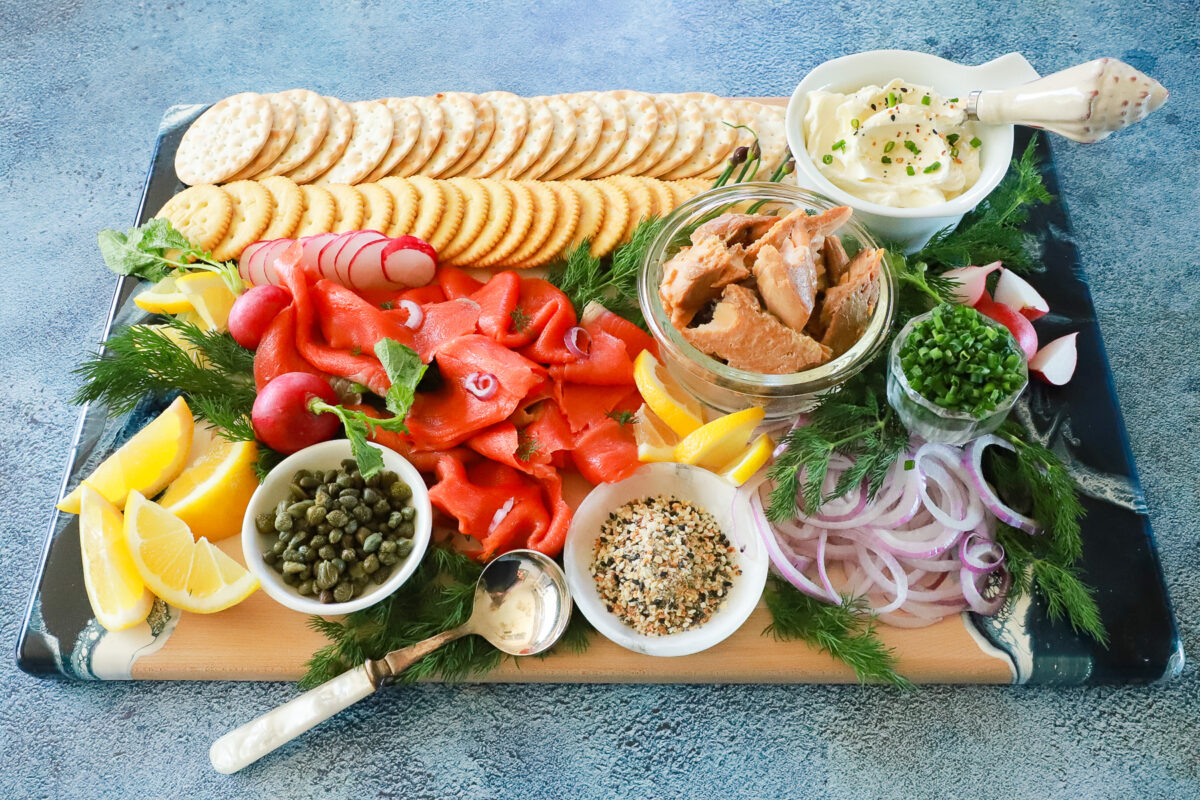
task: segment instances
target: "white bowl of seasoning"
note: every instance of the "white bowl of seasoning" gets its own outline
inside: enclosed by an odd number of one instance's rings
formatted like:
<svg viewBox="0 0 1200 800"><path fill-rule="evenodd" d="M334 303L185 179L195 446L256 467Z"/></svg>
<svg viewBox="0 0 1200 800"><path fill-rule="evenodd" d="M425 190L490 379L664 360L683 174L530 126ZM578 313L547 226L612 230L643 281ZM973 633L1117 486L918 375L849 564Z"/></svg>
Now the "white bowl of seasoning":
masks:
<svg viewBox="0 0 1200 800"><path fill-rule="evenodd" d="M768 555L750 523L750 508L737 494L736 488L718 476L699 467L670 463L652 463L639 468L631 477L617 483L598 485L577 508L566 540L563 559L567 582L575 605L602 635L631 651L656 656L685 656L705 650L727 638L744 623L756 606L764 589L768 568ZM675 519L689 521L696 532L710 540L701 517L692 516L690 508L706 512L728 541L727 559L739 574L732 575L719 569L710 571L729 579L730 584L716 603L699 611L699 618L708 616L707 620L679 631L659 635L640 632L608 608L610 601L604 598L592 571L597 542L607 521L625 505L658 497L675 498L685 504ZM650 542L679 540L664 533L661 537L646 540L649 548ZM611 546L603 548L608 557L621 557ZM679 605L690 613L698 604L686 602ZM636 555L646 551L629 548L624 553ZM614 575L612 568L601 568L601 575ZM665 566L667 582L676 575ZM705 552L707 546L700 544L695 552ZM711 585L720 585L724 579L718 578ZM652 524L655 533L663 530Z"/></svg>
<svg viewBox="0 0 1200 800"><path fill-rule="evenodd" d="M809 109L809 93L817 89L850 94L865 86L883 86L895 78L930 88L944 99L959 98L964 104L971 90L1006 89L1038 79L1039 74L1020 53L1011 53L978 66L967 66L925 53L901 50L873 50L826 61L807 74L796 87L787 107L786 127L789 145L796 162L796 180L800 187L811 189L855 210L855 216L873 233L883 239L901 244L908 253L919 249L938 231L955 225L996 187L1007 171L1013 155L1014 126L972 124L979 141L980 175L969 188L946 202L915 207L899 207L872 202L843 189L824 176L806 147L804 119Z"/></svg>

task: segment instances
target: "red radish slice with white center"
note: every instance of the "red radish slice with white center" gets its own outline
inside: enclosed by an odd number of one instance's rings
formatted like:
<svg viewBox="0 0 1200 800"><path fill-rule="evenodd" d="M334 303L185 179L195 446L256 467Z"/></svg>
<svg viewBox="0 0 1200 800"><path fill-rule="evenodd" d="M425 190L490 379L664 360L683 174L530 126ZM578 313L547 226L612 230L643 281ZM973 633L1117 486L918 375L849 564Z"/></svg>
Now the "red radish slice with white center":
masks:
<svg viewBox="0 0 1200 800"><path fill-rule="evenodd" d="M238 260L238 271L241 278L248 283L256 283L251 276L251 260L256 254L264 249L267 245L271 244L274 240L261 240L253 243L247 246L242 252Z"/></svg>
<svg viewBox="0 0 1200 800"><path fill-rule="evenodd" d="M336 263L336 257L341 248L358 232L344 232L328 242L322 249L318 261L318 273L321 277L331 280L337 280Z"/></svg>
<svg viewBox="0 0 1200 800"><path fill-rule="evenodd" d="M1077 364L1077 333L1071 333L1052 341L1038 351L1029 363L1030 370L1045 382L1058 386L1064 385L1073 377Z"/></svg>
<svg viewBox="0 0 1200 800"><path fill-rule="evenodd" d="M276 269L276 262L291 246L296 241L289 239L281 239L274 242L269 248L263 249L261 267L258 272L262 279L262 284L280 285L282 282ZM303 251L301 248L301 256Z"/></svg>
<svg viewBox="0 0 1200 800"><path fill-rule="evenodd" d="M349 269L354 257L363 247L373 242L387 239L386 235L378 231L358 231L343 244L335 258L335 265L336 279L332 276L327 276L346 286L350 285L344 281L348 280Z"/></svg>
<svg viewBox="0 0 1200 800"><path fill-rule="evenodd" d="M354 290L394 288L395 286L387 281L383 271L382 253L391 243L390 239L385 238L368 243L356 253L347 271L347 280L345 285Z"/></svg>
<svg viewBox="0 0 1200 800"><path fill-rule="evenodd" d="M384 278L394 285L413 288L427 285L433 278L437 265L437 254L435 249L426 242L416 237L406 235L393 239L382 254Z"/></svg>
<svg viewBox="0 0 1200 800"><path fill-rule="evenodd" d="M306 271L312 274L318 274L319 268L319 256L322 250L327 244L340 235L336 233L323 233L300 238L303 249L301 264Z"/></svg>
<svg viewBox="0 0 1200 800"><path fill-rule="evenodd" d="M952 269L942 273L942 277L956 281L959 285L956 291L956 299L959 304L974 306L984 294L988 275L1001 267L1001 262L997 261L984 266L970 266Z"/></svg>
<svg viewBox="0 0 1200 800"><path fill-rule="evenodd" d="M1001 324L1011 332L1027 360L1032 359L1036 353L1038 344L1036 331L1029 320L1008 306L994 302L985 292L974 306L977 311Z"/></svg>
<svg viewBox="0 0 1200 800"><path fill-rule="evenodd" d="M1002 269L994 293L995 302L1009 306L1031 321L1035 320L1045 315L1050 310L1047 301L1025 280L1008 269Z"/></svg>

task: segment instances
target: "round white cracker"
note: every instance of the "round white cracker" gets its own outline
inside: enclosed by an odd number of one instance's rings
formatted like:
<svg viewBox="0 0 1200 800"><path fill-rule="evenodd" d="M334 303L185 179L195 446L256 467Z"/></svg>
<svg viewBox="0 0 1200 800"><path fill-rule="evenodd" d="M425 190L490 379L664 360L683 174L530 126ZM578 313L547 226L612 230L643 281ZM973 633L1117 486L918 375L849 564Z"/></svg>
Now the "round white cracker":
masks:
<svg viewBox="0 0 1200 800"><path fill-rule="evenodd" d="M310 183L335 164L346 150L352 136L354 123L353 115L348 105L337 98L324 95L330 114L328 129L320 145L309 158L298 167L286 175L298 184Z"/></svg>
<svg viewBox="0 0 1200 800"><path fill-rule="evenodd" d="M757 133L762 154L757 179L766 181L774 171L790 154L786 136L785 117L785 108L781 106L773 106L751 101L733 101L743 117L744 122Z"/></svg>
<svg viewBox="0 0 1200 800"><path fill-rule="evenodd" d="M329 128L331 115L329 105L323 97L316 93L306 89L293 89L277 93L291 102L297 113L296 127L293 136L285 149L275 160L254 177L258 179L284 174L296 168L309 159L321 145Z"/></svg>
<svg viewBox="0 0 1200 800"><path fill-rule="evenodd" d="M392 115L393 129L391 144L377 167L364 180L372 183L388 175L413 148L421 131L421 112L412 98L387 98L377 101L384 105Z"/></svg>
<svg viewBox="0 0 1200 800"><path fill-rule="evenodd" d="M655 105L658 113L658 127L649 145L634 161L624 168L623 174L634 176L644 176L653 168L672 147L678 132L678 122L674 107L669 101L653 95L647 95Z"/></svg>
<svg viewBox="0 0 1200 800"><path fill-rule="evenodd" d="M547 173L542 176L542 180L555 180L580 166L588 157L599 143L604 119L599 107L589 98L581 94L562 94L557 97L564 101L573 112L576 128L576 136L571 148Z"/></svg>
<svg viewBox="0 0 1200 800"><path fill-rule="evenodd" d="M352 135L347 147L338 161L316 181L323 184L336 183L354 184L362 180L378 166L391 144L394 125L391 113L387 107L376 101L356 101L349 104L354 122Z"/></svg>
<svg viewBox="0 0 1200 800"><path fill-rule="evenodd" d="M677 128L676 137L671 147L646 174L653 178L670 172L693 157L700 147L705 133L705 117L698 101L677 95L660 94L655 97L667 103L675 110Z"/></svg>
<svg viewBox="0 0 1200 800"><path fill-rule="evenodd" d="M491 175L496 178L513 178L525 172L547 150L553 131L554 119L542 97L524 99L529 113L529 120L524 139L508 161Z"/></svg>
<svg viewBox="0 0 1200 800"><path fill-rule="evenodd" d="M577 130L574 113L569 105L558 96L544 96L536 99L542 100L552 117L552 130L549 142L544 152L521 176L522 179L537 179L542 177L566 155L575 141Z"/></svg>
<svg viewBox="0 0 1200 800"><path fill-rule="evenodd" d="M737 133L731 125L737 125L738 115L727 100L708 93L688 93L678 96L698 101L704 120L704 135L700 146L690 159L671 171L657 176L665 180L704 176L714 167L719 175L724 160L735 145Z"/></svg>
<svg viewBox="0 0 1200 800"><path fill-rule="evenodd" d="M272 124L267 141L256 157L242 170L227 181L231 182L254 177L275 162L288 146L296 130L298 122L298 112L290 99L280 93L266 95L272 109Z"/></svg>
<svg viewBox="0 0 1200 800"><path fill-rule="evenodd" d="M622 147L628 132L628 119L622 103L610 95L597 92L585 92L580 94L594 103L600 110L602 117L602 128L598 143L589 156L575 169L561 176L560 179L579 179L593 177L598 170L602 170Z"/></svg>
<svg viewBox="0 0 1200 800"><path fill-rule="evenodd" d="M620 102L625 111L629 126L625 140L618 151L606 165L593 174L595 178L624 173L627 167L633 163L651 144L659 126L659 115L657 107L653 100L645 93L627 90L618 90L601 93L612 96Z"/></svg>
<svg viewBox="0 0 1200 800"><path fill-rule="evenodd" d="M750 129L755 119L741 105L729 100L725 100L728 110L709 122L713 124L742 127L733 127L735 138L733 145L725 157L701 173L699 177L708 178L717 178L727 166L728 159L736 148L743 147L750 148L754 141L754 135ZM731 181L736 179L741 170L741 166L734 170Z"/></svg>
<svg viewBox="0 0 1200 800"><path fill-rule="evenodd" d="M421 115L421 127L416 142L411 149L392 170L389 175L403 177L418 174L440 142L444 126L444 116L440 105L432 97L413 97L409 98L417 107Z"/></svg>
<svg viewBox="0 0 1200 800"><path fill-rule="evenodd" d="M461 174L479 159L487 147L495 130L496 121L494 109L489 101L480 95L472 93L462 93L471 101L476 113L475 129L471 141L463 155L439 177L446 178Z"/></svg>
<svg viewBox="0 0 1200 800"><path fill-rule="evenodd" d="M175 171L180 180L188 185L213 184L225 181L240 171L254 159L264 146L271 131L273 114L270 103L265 96L251 92L245 92L222 99L203 113L192 124L181 139L175 158Z"/></svg>
<svg viewBox="0 0 1200 800"><path fill-rule="evenodd" d="M499 91L491 91L479 95L492 105L495 117L495 127L489 143L477 160L460 174L469 177L484 177L493 173L506 163L524 140L529 122L529 112L528 107L523 99L509 92Z"/></svg>
<svg viewBox="0 0 1200 800"><path fill-rule="evenodd" d="M443 113L444 120L442 137L437 147L421 170L421 174L431 177L439 177L462 157L471 143L474 135L477 116L474 106L465 94L458 92L444 92L434 96Z"/></svg>

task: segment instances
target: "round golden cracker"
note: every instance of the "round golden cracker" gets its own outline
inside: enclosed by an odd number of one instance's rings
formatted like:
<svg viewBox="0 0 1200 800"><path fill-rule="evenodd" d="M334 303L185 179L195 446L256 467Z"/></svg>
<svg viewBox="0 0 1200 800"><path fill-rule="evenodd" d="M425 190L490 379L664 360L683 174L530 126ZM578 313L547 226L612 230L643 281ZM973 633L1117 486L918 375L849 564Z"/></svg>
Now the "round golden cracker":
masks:
<svg viewBox="0 0 1200 800"><path fill-rule="evenodd" d="M545 96L537 99L541 99L552 116L552 129L549 142L544 152L522 175L522 179L538 179L556 165L570 149L576 137L576 125L573 111L569 105L558 96Z"/></svg>
<svg viewBox="0 0 1200 800"><path fill-rule="evenodd" d="M461 224L453 237L439 252L439 261L443 263L466 250L477 238L488 221L490 198L490 194L479 179L456 177L447 180L460 189L464 197L464 210Z"/></svg>
<svg viewBox="0 0 1200 800"><path fill-rule="evenodd" d="M440 180L439 184L445 200L445 206L439 224L426 241L438 252L453 240L462 223L466 201L463 192L455 182L448 180Z"/></svg>
<svg viewBox="0 0 1200 800"><path fill-rule="evenodd" d="M293 238L299 238L311 235L330 232L333 221L336 214L336 205L333 196L325 187L312 184L304 184L299 187L304 197L305 205L296 229L292 234Z"/></svg>
<svg viewBox="0 0 1200 800"><path fill-rule="evenodd" d="M348 105L335 97L324 96L330 115L328 129L321 143L309 159L286 175L298 184L305 184L314 180L330 169L341 157L349 145L353 132L354 120L352 112Z"/></svg>
<svg viewBox="0 0 1200 800"><path fill-rule="evenodd" d="M284 151L294 135L298 122L298 113L292 101L280 93L266 95L272 109L272 124L266 143L252 162L229 180L233 181L253 178L275 162Z"/></svg>
<svg viewBox="0 0 1200 800"><path fill-rule="evenodd" d="M335 216L330 228L330 232L340 233L362 229L362 224L365 211L365 202L362 194L353 186L346 184L322 184L334 198L336 210Z"/></svg>
<svg viewBox="0 0 1200 800"><path fill-rule="evenodd" d="M387 151L376 168L366 177L365 182L375 182L388 175L414 147L421 131L422 118L421 113L413 98L387 98L377 101L385 106L392 115L393 127L392 139Z"/></svg>
<svg viewBox="0 0 1200 800"><path fill-rule="evenodd" d="M653 200L652 207L650 213L660 219L670 213L676 205L675 199L673 194L664 182L653 178L639 177L635 179L649 190Z"/></svg>
<svg viewBox="0 0 1200 800"><path fill-rule="evenodd" d="M181 233L199 250L210 251L220 242L229 228L233 214L233 201L224 191L213 185L202 184L192 186L173 196L156 214L156 218L166 219L174 229Z"/></svg>
<svg viewBox="0 0 1200 800"><path fill-rule="evenodd" d="M699 149L702 143L705 131L705 119L700 103L695 100L677 95L661 94L656 96L656 101L660 100L670 106L675 113L677 128L675 140L670 148L645 174L649 176L656 177L669 173L691 159Z"/></svg>
<svg viewBox="0 0 1200 800"><path fill-rule="evenodd" d="M274 201L269 191L257 181L235 181L221 188L233 203L233 212L230 225L224 237L212 250L213 259L217 261L225 261L238 258L245 247L261 238L269 224L274 210Z"/></svg>
<svg viewBox="0 0 1200 800"><path fill-rule="evenodd" d="M288 145L276 159L254 177L258 179L285 174L295 169L308 160L322 144L330 125L331 113L329 104L321 95L306 89L292 89L277 94L290 101L297 114L296 127Z"/></svg>
<svg viewBox="0 0 1200 800"><path fill-rule="evenodd" d="M630 240L634 230L641 221L651 216L654 210L654 198L647 186L631 176L621 175L606 177L603 182L617 186L625 192L629 205L629 213L625 228L620 238L621 242Z"/></svg>
<svg viewBox="0 0 1200 800"><path fill-rule="evenodd" d="M549 188L554 194L557 201L557 210L550 235L540 248L522 261L512 263L512 267L520 269L539 267L559 257L574 238L580 218L580 196L574 187L564 182L549 182L541 185Z"/></svg>
<svg viewBox="0 0 1200 800"><path fill-rule="evenodd" d="M559 208L558 195L549 183L541 181L522 181L521 184L528 190L532 207L532 219L529 229L517 248L496 263L503 267L518 265L537 253L550 237L554 227ZM577 197L573 203L578 206ZM572 190L569 195L576 197Z"/></svg>
<svg viewBox="0 0 1200 800"><path fill-rule="evenodd" d="M510 220L499 241L488 251L475 260L474 265L480 267L489 267L497 265L521 246L530 230L537 207L531 191L525 182L506 180L502 182L512 196L512 210Z"/></svg>
<svg viewBox="0 0 1200 800"><path fill-rule="evenodd" d="M494 108L488 100L480 95L472 93L461 93L469 99L473 106L476 114L475 128L472 138L466 150L459 159L439 176L445 178L460 174L476 162L486 149L493 135L496 125L496 117Z"/></svg>
<svg viewBox="0 0 1200 800"><path fill-rule="evenodd" d="M438 102L433 97L411 97L411 101L416 105L421 115L421 127L416 142L410 150L393 169L389 175L403 177L417 174L425 165L441 140L445 123L443 111Z"/></svg>
<svg viewBox="0 0 1200 800"><path fill-rule="evenodd" d="M426 242L436 229L441 219L445 205L445 196L441 187L443 182L426 176L413 176L407 179L418 192L418 212L408 233Z"/></svg>
<svg viewBox="0 0 1200 800"><path fill-rule="evenodd" d="M377 183L391 195L393 202L393 211L390 227L383 231L388 237L396 237L407 234L411 231L419 210L419 195L414 185L406 178L394 176L388 176Z"/></svg>
<svg viewBox="0 0 1200 800"><path fill-rule="evenodd" d="M477 115L474 106L465 94L458 92L444 92L433 96L443 112L443 132L439 143L419 173L431 177L439 177L457 162L471 145L475 130Z"/></svg>
<svg viewBox="0 0 1200 800"><path fill-rule="evenodd" d="M495 120L495 127L487 146L474 163L462 171L461 175L471 177L483 177L494 172L507 162L525 138L529 120L529 112L528 107L523 99L509 92L499 91L491 91L479 95L492 106Z"/></svg>
<svg viewBox="0 0 1200 800"><path fill-rule="evenodd" d="M488 209L486 223L479 233L467 247L449 259L447 263L451 266L477 266L479 261L491 252L504 236L511 223L514 207L513 195L506 182L496 179L478 179L478 183L485 189L488 196Z"/></svg>
<svg viewBox="0 0 1200 800"><path fill-rule="evenodd" d="M272 127L273 114L270 102L265 96L251 92L244 92L221 100L202 113L189 127L180 141L175 158L175 169L179 180L188 185L214 184L227 180L250 164L266 144Z"/></svg>
<svg viewBox="0 0 1200 800"><path fill-rule="evenodd" d="M723 167L723 162L735 145L737 133L731 125L737 125L738 115L727 100L707 93L688 93L680 96L686 99L696 100L699 104L704 118L704 135L700 146L692 157L673 170L656 176L666 180L703 176L716 168L718 175Z"/></svg>
<svg viewBox="0 0 1200 800"><path fill-rule="evenodd" d="M647 175L653 168L672 147L678 132L677 118L673 104L654 95L647 95L655 105L658 113L658 127L650 143L642 153L621 172L625 174L635 176Z"/></svg>
<svg viewBox="0 0 1200 800"><path fill-rule="evenodd" d="M625 173L628 167L649 147L655 136L659 126L659 116L658 107L650 96L641 92L625 90L619 90L600 93L611 96L620 102L626 114L628 129L625 139L621 147L608 162L590 176L596 178Z"/></svg>
<svg viewBox="0 0 1200 800"><path fill-rule="evenodd" d="M579 93L598 107L602 116L602 127L598 143L587 158L578 167L561 177L567 179L587 178L605 168L622 146L628 133L628 120L623 104L611 95L595 92Z"/></svg>
<svg viewBox="0 0 1200 800"><path fill-rule="evenodd" d="M750 127L757 133L761 152L761 161L756 180L768 180L776 168L785 161L790 154L786 136L785 117L785 108L781 106L771 106L752 101L734 101L733 104L738 108L744 123Z"/></svg>
<svg viewBox="0 0 1200 800"><path fill-rule="evenodd" d="M604 119L599 107L589 98L581 94L562 94L557 96L561 100L571 109L576 127L576 135L571 147L566 154L541 177L542 180L555 180L578 168L590 155L599 143Z"/></svg>
<svg viewBox="0 0 1200 800"><path fill-rule="evenodd" d="M391 226L393 217L394 201L390 192L377 183L363 183L356 186L364 202L364 216L361 227L365 230L373 230L384 234Z"/></svg>
<svg viewBox="0 0 1200 800"><path fill-rule="evenodd" d="M603 225L607 210L606 196L597 187L597 182L582 180L574 180L566 182L575 193L579 201L580 213L570 246L573 247L581 243L584 239L593 240L600 231Z"/></svg>
<svg viewBox="0 0 1200 800"><path fill-rule="evenodd" d="M592 241L590 251L594 257L601 257L609 253L622 242L626 231L630 227L631 211L629 199L625 191L617 184L605 181L596 181L592 184L604 195L605 213L601 227Z"/></svg>
<svg viewBox="0 0 1200 800"><path fill-rule="evenodd" d="M391 144L394 125L391 113L384 104L374 101L357 101L349 104L353 119L353 129L349 143L341 156L328 171L320 175L315 181L322 184L354 184L360 182L378 166Z"/></svg>
<svg viewBox="0 0 1200 800"><path fill-rule="evenodd" d="M548 147L553 133L554 118L544 100L539 97L525 99L529 114L529 122L523 141L506 163L490 175L494 178L514 178L520 175L539 159Z"/></svg>
<svg viewBox="0 0 1200 800"><path fill-rule="evenodd" d="M691 192L685 185L683 180L677 181L663 181L661 182L670 192L673 198L675 208L688 200L693 196Z"/></svg>
<svg viewBox="0 0 1200 800"><path fill-rule="evenodd" d="M304 206L304 197L298 185L285 176L271 176L258 181L271 195L274 202L274 209L271 220L260 238L267 240L290 237L298 225Z"/></svg>

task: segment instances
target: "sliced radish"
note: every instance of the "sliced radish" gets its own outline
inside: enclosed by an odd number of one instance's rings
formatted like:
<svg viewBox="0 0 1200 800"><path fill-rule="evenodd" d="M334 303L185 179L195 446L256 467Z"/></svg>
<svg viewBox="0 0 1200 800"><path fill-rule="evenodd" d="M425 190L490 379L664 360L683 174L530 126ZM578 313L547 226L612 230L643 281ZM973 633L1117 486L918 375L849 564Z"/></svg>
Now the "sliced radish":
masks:
<svg viewBox="0 0 1200 800"><path fill-rule="evenodd" d="M983 295L985 291L987 278L990 273L1001 267L1001 262L997 261L984 266L968 266L949 270L942 274L943 277L956 281L959 285L956 291L956 299L960 304L974 306Z"/></svg>
<svg viewBox="0 0 1200 800"><path fill-rule="evenodd" d="M336 238L330 240L322 249L318 261L318 274L323 278L338 281L336 267L336 257L341 248L358 233L356 231L340 233Z"/></svg>
<svg viewBox="0 0 1200 800"><path fill-rule="evenodd" d="M995 289L994 298L995 302L1011 307L1031 321L1035 320L1045 315L1050 310L1047 301L1025 280L1008 269L1002 269Z"/></svg>
<svg viewBox="0 0 1200 800"><path fill-rule="evenodd" d="M275 267L277 261L296 241L291 239L279 239L272 243L271 247L263 249L261 266L257 273L262 277L262 284L280 285L282 282ZM302 246L300 251L302 255Z"/></svg>
<svg viewBox="0 0 1200 800"><path fill-rule="evenodd" d="M274 240L265 240L252 243L245 248L239 258L239 275L245 281L257 285L252 276L253 265L252 260L256 254L262 251L267 245L271 244Z"/></svg>
<svg viewBox="0 0 1200 800"><path fill-rule="evenodd" d="M300 241L304 251L301 263L306 271L314 274L318 274L319 265L318 264L320 252L327 244L340 235L335 233L323 233L301 238Z"/></svg>
<svg viewBox="0 0 1200 800"><path fill-rule="evenodd" d="M359 250L355 255L347 271L347 280L345 285L354 290L385 288L395 288L386 279L383 272L383 263L382 256L383 250L391 244L391 240L386 238L371 242Z"/></svg>
<svg viewBox="0 0 1200 800"><path fill-rule="evenodd" d="M1029 320L1008 306L993 302L986 292L982 296L974 305L975 309L986 316L1005 326L1013 335L1024 354L1027 360L1033 358L1037 350L1037 337L1036 332Z"/></svg>
<svg viewBox="0 0 1200 800"><path fill-rule="evenodd" d="M349 284L344 282L348 275L350 266L356 253L370 243L387 239L386 235L377 231L360 231L350 238L343 244L335 258L336 280L348 286Z"/></svg>
<svg viewBox="0 0 1200 800"><path fill-rule="evenodd" d="M1071 333L1052 341L1038 351L1028 364L1032 372L1047 383L1058 386L1064 385L1073 377L1077 364L1077 333Z"/></svg>
<svg viewBox="0 0 1200 800"><path fill-rule="evenodd" d="M424 286L432 280L437 266L437 254L435 249L425 241L416 237L405 235L394 239L382 253L384 277L393 285L404 286L412 288Z"/></svg>

